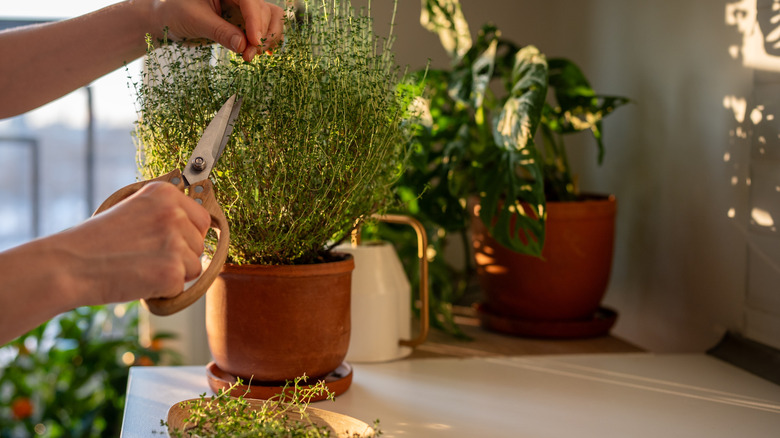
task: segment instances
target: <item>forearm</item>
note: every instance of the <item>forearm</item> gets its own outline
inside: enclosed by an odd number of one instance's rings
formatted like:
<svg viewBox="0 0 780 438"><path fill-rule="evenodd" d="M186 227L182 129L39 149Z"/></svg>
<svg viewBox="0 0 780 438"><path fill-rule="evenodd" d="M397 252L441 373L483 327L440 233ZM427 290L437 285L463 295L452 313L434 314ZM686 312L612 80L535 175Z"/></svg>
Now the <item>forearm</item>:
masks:
<svg viewBox="0 0 780 438"><path fill-rule="evenodd" d="M3 280L0 286L0 346L34 328L43 322L63 312L77 307L85 294L84 290L90 285L74 281L74 274L79 271L78 261L52 243L50 239L41 239L4 252L0 253L0 276Z"/></svg>
<svg viewBox="0 0 780 438"><path fill-rule="evenodd" d="M0 34L0 118L16 115L35 108L79 88L137 58L145 53L145 34L149 32L162 32L152 28L150 1L133 0L112 5L87 15L67 20L8 30Z"/></svg>
<svg viewBox="0 0 780 438"><path fill-rule="evenodd" d="M36 240L0 254L0 346L58 314L80 306L132 301L142 298L161 298L174 296L183 290L185 281L197 278L201 268L200 256L203 252L203 242L211 220L209 212L169 183L150 183L117 205L77 226L51 236Z"/></svg>

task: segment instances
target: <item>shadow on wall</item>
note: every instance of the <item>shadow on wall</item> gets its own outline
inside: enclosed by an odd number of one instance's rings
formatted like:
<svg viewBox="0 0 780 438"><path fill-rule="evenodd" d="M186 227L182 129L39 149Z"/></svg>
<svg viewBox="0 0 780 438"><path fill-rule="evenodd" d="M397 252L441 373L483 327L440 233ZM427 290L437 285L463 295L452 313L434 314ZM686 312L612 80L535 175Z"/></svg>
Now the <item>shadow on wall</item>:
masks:
<svg viewBox="0 0 780 438"><path fill-rule="evenodd" d="M748 157L743 160L726 153L723 160L735 170L730 184L735 187L744 185L749 193L745 212L733 207L727 213L744 233L748 246L747 275L747 292L745 304L744 335L774 347L780 347L780 292L776 287L780 279L780 236L777 225L780 218L780 102L780 0L744 0L726 4L726 24L737 28L742 37L741 44L729 47L729 54L746 68L754 71L752 94L745 96L724 96L723 106L733 113L737 126L730 132L731 144L741 146L747 153L734 148L736 154ZM747 165L746 171L739 168L740 161Z"/></svg>

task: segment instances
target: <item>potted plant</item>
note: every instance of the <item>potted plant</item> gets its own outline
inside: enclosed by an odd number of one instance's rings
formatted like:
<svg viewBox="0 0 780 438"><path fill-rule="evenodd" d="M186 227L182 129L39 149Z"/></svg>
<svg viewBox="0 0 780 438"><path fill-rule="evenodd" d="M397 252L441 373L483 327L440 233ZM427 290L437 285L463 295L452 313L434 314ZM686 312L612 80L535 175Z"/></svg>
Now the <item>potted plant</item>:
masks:
<svg viewBox="0 0 780 438"><path fill-rule="evenodd" d="M231 236L228 264L207 294L207 333L216 368L210 382L226 376L269 386L305 374L318 380L341 367L349 341L351 257L330 250L366 218L383 209L393 198L392 187L406 161L408 102L417 87L403 85L391 49L392 37L382 40L373 33L370 11L354 11L348 1L311 0L295 19L289 10L282 48L249 62L209 46L170 45L165 52L152 52L146 59L144 82L138 85L140 113L136 131L144 176L155 176L174 166L181 166L212 115L230 95L238 93L244 101L231 138L213 174L216 195L229 221Z"/></svg>
<svg viewBox="0 0 780 438"><path fill-rule="evenodd" d="M484 25L474 42L457 1L426 0L423 5L421 22L438 35L452 59L451 69L426 71L427 124L419 126L413 139L412 167L399 182L399 194L423 193L420 197L406 195L407 208L433 230L431 240L441 253L449 235L459 235L474 252L475 267L467 260L459 293L453 293L449 285L431 285L432 297L457 299L465 289L472 270L476 271L485 300L480 309L486 327L512 333L554 336L585 334L571 330L572 324L581 329L583 317L588 328L604 292L611 262L615 199L608 196L598 215L608 218L603 240L579 251L575 260L559 263L558 254L576 254L567 250L558 250L558 231L578 239L594 234L591 219L577 219L562 227L558 219L572 215L558 211L572 207L580 209L599 203L580 192L568 162L563 135L590 129L597 143L599 163L604 153L601 130L601 119L629 100L623 98L596 94L579 68L567 59L548 59L533 46L519 46L504 38L494 25ZM601 267L597 302L566 310L573 299L541 304L539 300L558 296L549 283L521 291L523 284L543 277L540 266L563 268L551 276L552 280L571 279L575 285L586 281L577 273L589 271L596 247L604 253L606 269ZM433 281L437 271L446 272L440 257L430 262ZM590 228L572 232L571 223ZM543 140L537 145L534 140L537 135ZM447 299L438 309L446 309ZM443 278L459 277L445 274Z"/></svg>

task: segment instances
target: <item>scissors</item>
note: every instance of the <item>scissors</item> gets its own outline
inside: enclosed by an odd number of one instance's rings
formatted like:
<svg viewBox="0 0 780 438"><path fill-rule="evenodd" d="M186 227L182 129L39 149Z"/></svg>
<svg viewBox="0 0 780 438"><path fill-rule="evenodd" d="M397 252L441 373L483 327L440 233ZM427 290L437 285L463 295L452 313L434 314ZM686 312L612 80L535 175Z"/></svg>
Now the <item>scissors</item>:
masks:
<svg viewBox="0 0 780 438"><path fill-rule="evenodd" d="M148 183L155 181L171 182L184 193L187 188L187 195L206 208L211 217L211 228L217 232L218 243L209 266L191 286L172 298L162 298L142 299L142 304L152 313L158 315L170 315L187 307L196 301L203 295L219 274L227 256L230 237L229 227L224 212L214 196L214 188L209 178L209 174L220 157L231 134L233 125L241 107L242 99L234 95L228 99L208 125L188 161L183 172L177 169L156 178L131 184L120 189L107 198L98 208L93 215L99 214L135 193Z"/></svg>

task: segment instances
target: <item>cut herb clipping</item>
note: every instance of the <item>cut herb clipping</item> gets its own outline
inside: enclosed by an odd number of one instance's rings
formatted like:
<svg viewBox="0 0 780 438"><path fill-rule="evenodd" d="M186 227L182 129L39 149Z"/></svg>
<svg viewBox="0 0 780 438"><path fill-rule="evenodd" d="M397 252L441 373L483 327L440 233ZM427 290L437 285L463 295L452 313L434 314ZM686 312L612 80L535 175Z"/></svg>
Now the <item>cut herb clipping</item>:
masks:
<svg viewBox="0 0 780 438"><path fill-rule="evenodd" d="M359 420L333 413L309 407L310 401L315 397L327 394L329 399L333 399L334 394L328 390L323 381L311 386L301 385L307 380L305 375L285 384L283 391L280 395L265 401L238 397L229 397L230 391L241 384L240 380L230 388L220 391L216 396L208 397L204 394L198 399L181 402L173 407L169 413L167 422L161 420L161 424L167 428L171 437L306 437L351 437L358 438L379 436L378 419L373 428Z"/></svg>

